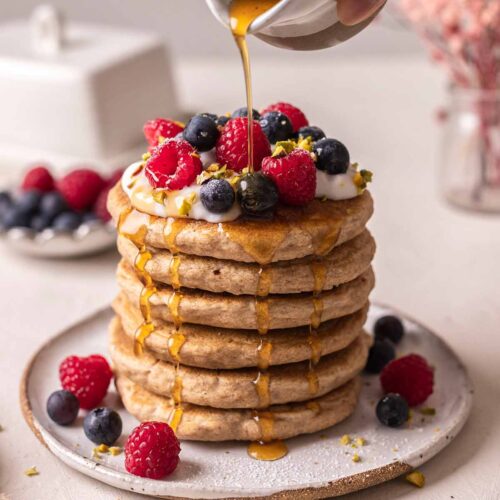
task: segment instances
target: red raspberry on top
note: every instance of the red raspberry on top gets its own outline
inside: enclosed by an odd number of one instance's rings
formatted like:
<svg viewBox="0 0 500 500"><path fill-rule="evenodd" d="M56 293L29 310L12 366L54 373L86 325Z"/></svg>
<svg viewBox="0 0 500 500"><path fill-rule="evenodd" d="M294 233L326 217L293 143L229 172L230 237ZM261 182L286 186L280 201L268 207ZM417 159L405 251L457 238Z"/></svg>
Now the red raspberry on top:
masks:
<svg viewBox="0 0 500 500"><path fill-rule="evenodd" d="M216 144L216 152L217 162L222 165L226 165L232 170L239 172L249 166L247 134L248 120L246 117L239 117L230 120L226 123ZM263 131L258 121L253 120L253 139L254 171L260 170L263 158L271 154L271 149L269 141Z"/></svg>
<svg viewBox="0 0 500 500"><path fill-rule="evenodd" d="M293 132L298 132L300 128L308 125L309 123L306 117L302 111L298 108L289 103L281 102L277 102L279 103L272 104L268 106L261 111L261 115L271 111L278 111L284 114L288 117L292 124L293 128Z"/></svg>
<svg viewBox="0 0 500 500"><path fill-rule="evenodd" d="M95 408L102 400L105 396L112 377L112 372L108 363L104 357L100 355L91 355L87 357L70 356L63 360L59 368L59 376L63 389L67 390L72 393L78 398L81 408L89 410Z"/></svg>
<svg viewBox="0 0 500 500"><path fill-rule="evenodd" d="M424 402L433 393L434 375L433 370L422 356L415 354L410 354L394 360L385 366L380 375L381 384L385 393L398 393L408 402L409 406L415 406Z"/></svg>
<svg viewBox="0 0 500 500"><path fill-rule="evenodd" d="M202 169L202 164L199 156L194 149L187 141L181 140L168 139L153 150L150 158L146 161L145 174L151 186L158 188L172 190L178 190L190 185L196 180L197 175L201 173Z"/></svg>
<svg viewBox="0 0 500 500"><path fill-rule="evenodd" d="M163 137L164 139L173 138L178 134L184 130L184 126L178 122L162 118L156 118L156 119L147 121L142 128L146 139L150 146L157 146L159 142L160 137Z"/></svg>
<svg viewBox="0 0 500 500"><path fill-rule="evenodd" d="M286 204L299 206L307 204L314 199L316 188L316 168L310 153L306 150L297 148L284 156L278 155L264 158L262 165L262 172L274 181L278 189L280 201Z"/></svg>
<svg viewBox="0 0 500 500"><path fill-rule="evenodd" d="M21 189L25 191L28 190L37 190L43 192L49 192L54 190L54 179L48 169L44 166L37 166L30 169L26 174L21 185Z"/></svg>
<svg viewBox="0 0 500 500"><path fill-rule="evenodd" d="M153 479L160 479L172 473L177 467L179 460L180 447L179 442L173 430L168 424L160 422L144 422L134 429L128 438L125 447L125 467L128 472L137 476Z"/></svg>
<svg viewBox="0 0 500 500"><path fill-rule="evenodd" d="M105 185L105 181L98 173L93 170L86 168L74 170L63 177L57 182L57 189L64 198L71 209L78 211L82 211L92 206L101 192Z"/></svg>

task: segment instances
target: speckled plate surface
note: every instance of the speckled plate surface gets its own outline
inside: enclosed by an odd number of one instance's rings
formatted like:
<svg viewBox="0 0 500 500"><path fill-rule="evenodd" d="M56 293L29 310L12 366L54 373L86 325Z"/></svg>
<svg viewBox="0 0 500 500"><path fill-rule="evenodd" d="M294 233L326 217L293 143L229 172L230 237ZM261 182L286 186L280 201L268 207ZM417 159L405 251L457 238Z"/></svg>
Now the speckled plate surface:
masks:
<svg viewBox="0 0 500 500"><path fill-rule="evenodd" d="M389 429L378 423L374 413L374 405L381 395L377 376L366 376L359 406L353 416L343 423L323 432L288 440L289 455L275 462L254 461L247 455L245 443L182 443L181 462L175 473L165 480L155 481L132 476L125 471L123 454L116 456L103 455L101 460L92 459L93 444L84 437L81 415L71 427L60 427L49 420L45 410L45 403L50 393L59 388L57 368L61 360L69 354L85 355L106 352L107 325L112 316L112 310L106 309L63 331L40 349L27 367L21 385L21 407L27 423L43 444L68 465L93 478L122 489L164 498L321 498L353 492L391 479L410 470L428 460L446 446L460 431L471 409L473 390L465 369L450 348L436 335L410 319L404 319L408 333L398 348L398 354L416 352L424 355L435 368L436 390L424 406L436 408L436 416L426 416L415 409L411 423L399 429ZM123 419L124 434L117 445L122 445L137 421L125 412L113 389L103 403L118 409ZM354 448L340 444L339 439L345 434L366 439L366 445ZM367 327L369 331L375 318L394 311L374 304L371 309ZM352 462L354 452L360 456L361 462Z"/></svg>

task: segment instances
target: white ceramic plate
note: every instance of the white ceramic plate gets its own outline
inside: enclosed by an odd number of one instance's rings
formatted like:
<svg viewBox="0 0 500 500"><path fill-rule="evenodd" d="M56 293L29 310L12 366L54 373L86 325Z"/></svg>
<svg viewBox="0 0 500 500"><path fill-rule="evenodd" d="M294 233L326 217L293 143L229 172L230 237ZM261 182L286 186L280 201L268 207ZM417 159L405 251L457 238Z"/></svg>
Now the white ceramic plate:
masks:
<svg viewBox="0 0 500 500"><path fill-rule="evenodd" d="M49 394L59 388L58 365L69 354L85 355L106 352L107 325L112 316L112 310L105 309L62 332L37 352L26 369L21 386L21 406L28 424L38 437L53 453L70 466L89 476L116 487L154 496L173 498L253 498L269 497L290 498L320 498L352 492L396 477L425 462L447 445L461 429L470 411L473 390L465 369L452 351L439 337L410 319L404 319L408 334L398 347L398 354L413 352L423 354L435 368L435 392L424 405L436 408L436 416L424 416L416 409L411 423L397 430L382 426L375 417L374 405L381 395L377 376L366 376L359 406L353 416L343 423L323 432L288 440L289 455L275 462L256 461L247 456L245 443L182 443L181 462L174 474L162 481L149 480L130 475L125 471L123 454L115 457L106 455L99 461L91 458L93 445L84 436L81 417L70 427L59 427L47 418L45 406ZM138 423L120 405L113 389L103 404L119 409L124 425L124 433L118 444L123 445L127 435ZM344 434L365 439L367 444L356 449L340 444L339 440ZM393 310L373 305L367 327L370 332L374 319ZM357 452L362 460L354 464L351 457Z"/></svg>

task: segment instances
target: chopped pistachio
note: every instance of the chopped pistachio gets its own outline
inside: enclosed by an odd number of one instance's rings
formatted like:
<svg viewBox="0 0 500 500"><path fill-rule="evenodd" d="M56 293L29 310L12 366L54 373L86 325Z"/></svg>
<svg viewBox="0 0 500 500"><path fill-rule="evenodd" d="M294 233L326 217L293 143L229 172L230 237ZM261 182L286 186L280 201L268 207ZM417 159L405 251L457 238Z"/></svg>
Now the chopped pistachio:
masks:
<svg viewBox="0 0 500 500"><path fill-rule="evenodd" d="M358 446L365 446L366 444L366 440L362 437L357 437L355 441Z"/></svg>
<svg viewBox="0 0 500 500"><path fill-rule="evenodd" d="M178 204L178 209L179 215L186 216L188 216L194 202L196 198L196 193L192 192L191 194L186 197L181 197L181 201Z"/></svg>
<svg viewBox="0 0 500 500"><path fill-rule="evenodd" d="M435 416L436 414L436 409L431 407L424 407L419 410L421 414L429 416Z"/></svg>
<svg viewBox="0 0 500 500"><path fill-rule="evenodd" d="M152 196L154 200L155 201L163 205L167 197L167 193L165 190L159 189L154 189L152 192Z"/></svg>
<svg viewBox="0 0 500 500"><path fill-rule="evenodd" d="M143 161L147 161L151 156L151 153L149 152L147 152L142 155L142 157Z"/></svg>
<svg viewBox="0 0 500 500"><path fill-rule="evenodd" d="M29 477L39 475L39 471L38 471L36 466L32 466L24 471L24 474Z"/></svg>
<svg viewBox="0 0 500 500"><path fill-rule="evenodd" d="M102 453L107 453L109 450L109 446L103 443L101 443L101 444L97 446L96 451Z"/></svg>
<svg viewBox="0 0 500 500"><path fill-rule="evenodd" d="M405 479L410 483L420 488L422 488L425 484L425 476L419 471L416 470L406 475Z"/></svg>
<svg viewBox="0 0 500 500"><path fill-rule="evenodd" d="M313 137L309 136L308 137L300 139L296 144L298 148L303 149L309 152L313 151L312 150L312 138Z"/></svg>
<svg viewBox="0 0 500 500"><path fill-rule="evenodd" d="M361 461L361 457L356 453L352 456L352 461L356 463Z"/></svg>
<svg viewBox="0 0 500 500"><path fill-rule="evenodd" d="M116 456L120 454L121 454L122 450L121 448L116 446L113 446L109 448L109 452L112 456Z"/></svg>
<svg viewBox="0 0 500 500"><path fill-rule="evenodd" d="M340 443L343 445L347 445L351 443L351 437L349 435L345 434L340 439Z"/></svg>
<svg viewBox="0 0 500 500"><path fill-rule="evenodd" d="M274 152L273 152L272 156L283 156L292 152L297 146L296 142L292 140L287 140L289 141L278 141L275 146Z"/></svg>

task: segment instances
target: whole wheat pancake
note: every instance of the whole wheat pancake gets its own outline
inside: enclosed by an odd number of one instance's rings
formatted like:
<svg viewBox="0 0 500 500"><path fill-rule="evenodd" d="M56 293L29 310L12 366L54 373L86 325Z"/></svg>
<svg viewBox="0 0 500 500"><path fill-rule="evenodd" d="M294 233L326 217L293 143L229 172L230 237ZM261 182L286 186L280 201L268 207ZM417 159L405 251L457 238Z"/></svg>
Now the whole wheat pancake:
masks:
<svg viewBox="0 0 500 500"><path fill-rule="evenodd" d="M172 323L157 320L153 322L156 329L145 339L145 348L156 358L171 362L178 361L184 365L213 369L232 369L258 366L259 358L259 348L262 344L264 338L257 332L247 330L225 329L192 324L183 324L178 332L185 338L175 360L169 352L170 341L175 339L175 329ZM309 333L309 327L280 330L271 330L265 337L265 341L270 343L272 347L269 358L269 365L279 365L298 362L310 359L313 346L320 355L327 355L345 348L358 336L367 316L368 304L365 304L359 311L344 317L322 323L312 338ZM134 339L137 329L143 322L143 317L139 310L130 303L122 293L114 300L113 307L120 318L124 332L130 339Z"/></svg>
<svg viewBox="0 0 500 500"><path fill-rule="evenodd" d="M182 286L193 289L200 289L217 293L224 292L235 294L258 295L264 285L267 293L276 294L310 292L319 287L323 290L329 290L336 286L354 279L368 268L375 252L375 241L366 229L358 236L335 248L325 257L307 257L298 260L273 263L263 268L257 264L186 255L177 256L178 264L174 279L172 269L173 256L170 252L148 248L153 257L146 263L145 270L154 280L166 284L172 284L172 278ZM135 244L121 235L118 239L118 250L127 262L132 266L140 252Z"/></svg>
<svg viewBox="0 0 500 500"><path fill-rule="evenodd" d="M256 381L260 373L258 369L220 370L211 370L180 365L177 370L173 364L159 360L147 352L139 356L134 354L133 341L124 334L119 320L116 316L111 323L109 334L109 349L115 371L152 392L159 395L169 397L172 393L177 375L182 381L181 399L188 403L219 408L257 408L271 405L302 401L321 396L342 385L357 375L365 367L371 337L362 333L345 349L321 358L311 373L309 362L295 363L270 367L267 373L269 377L269 385L264 398L259 393Z"/></svg>
<svg viewBox="0 0 500 500"><path fill-rule="evenodd" d="M226 328L253 329L278 329L309 325L315 309L322 322L350 314L361 308L367 301L375 281L373 271L371 267L358 278L315 296L311 294L273 295L261 300L254 297L244 295L238 296L185 289L178 293L168 286L157 286L156 291L149 299L152 317L169 322L175 321L177 315L183 322ZM122 260L118 265L117 276L118 284L131 303L139 307L141 293L143 285L132 267ZM171 301L175 293L179 301ZM171 309L175 303L175 312Z"/></svg>
<svg viewBox="0 0 500 500"><path fill-rule="evenodd" d="M349 240L362 233L373 211L373 203L370 192L366 191L353 199L338 201L321 201L316 199L304 207L279 207L271 220L250 220L242 218L235 221L216 224L193 219L146 217L145 243L150 247L169 250L186 254L234 260L240 262L258 262L262 264L284 260L298 259L310 255L326 255L332 248ZM110 192L108 198L108 208L116 224L122 214L137 212L131 205L119 182Z"/></svg>
<svg viewBox="0 0 500 500"><path fill-rule="evenodd" d="M361 386L360 378L355 378L337 389L321 397L308 402L270 407L267 411L273 416L272 439L285 439L322 430L340 422L346 418L354 411ZM255 413L251 410L227 410L184 404L182 418L176 432L178 438L188 440L211 441L241 440L248 441L257 441L263 438ZM169 422L174 408L173 403L169 399L153 394L119 374L115 379L117 389L128 412L141 421L160 421Z"/></svg>

